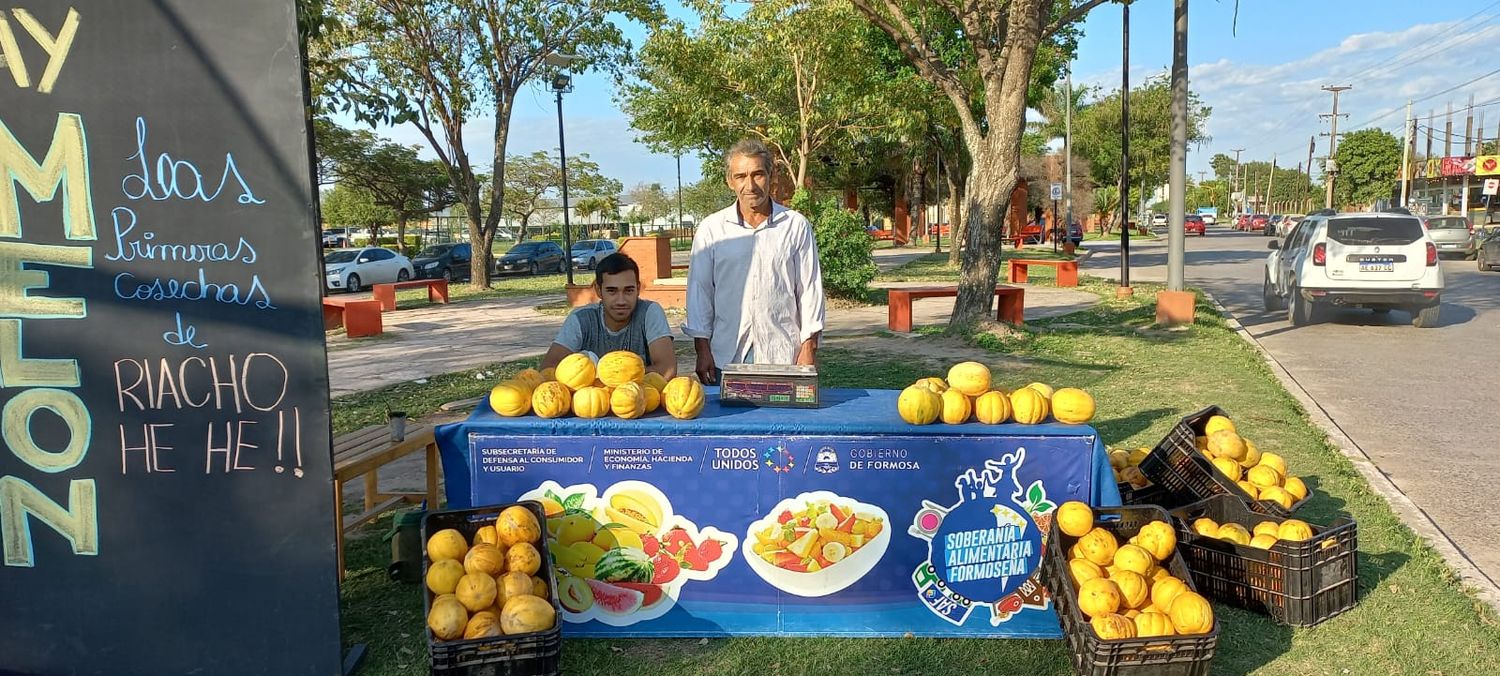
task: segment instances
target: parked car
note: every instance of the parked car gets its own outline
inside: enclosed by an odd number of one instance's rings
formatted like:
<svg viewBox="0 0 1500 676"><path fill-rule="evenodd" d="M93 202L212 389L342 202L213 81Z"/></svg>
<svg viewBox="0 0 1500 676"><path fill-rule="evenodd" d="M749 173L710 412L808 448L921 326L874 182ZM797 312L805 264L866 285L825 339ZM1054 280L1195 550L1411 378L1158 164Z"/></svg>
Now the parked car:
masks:
<svg viewBox="0 0 1500 676"><path fill-rule="evenodd" d="M1339 213L1327 209L1304 218L1285 240L1270 241L1262 295L1267 311L1286 310L1290 322L1297 327L1319 321L1324 311L1332 306L1369 308L1380 314L1397 308L1411 313L1413 326L1427 328L1437 325L1445 282L1436 246L1418 217L1400 213Z"/></svg>
<svg viewBox="0 0 1500 676"><path fill-rule="evenodd" d="M1168 218L1166 214L1153 214L1150 222L1152 227L1165 227L1168 223Z"/></svg>
<svg viewBox="0 0 1500 676"><path fill-rule="evenodd" d="M1206 236L1206 221L1207 217L1194 214L1189 214L1184 217L1184 235L1195 234L1201 236Z"/></svg>
<svg viewBox="0 0 1500 676"><path fill-rule="evenodd" d="M1489 228L1481 231L1477 238L1475 258L1479 271L1493 271L1500 268L1500 228Z"/></svg>
<svg viewBox="0 0 1500 676"><path fill-rule="evenodd" d="M349 242L347 230L343 228L336 228L332 229L327 229L322 232L322 247L326 249L342 247L347 247Z"/></svg>
<svg viewBox="0 0 1500 676"><path fill-rule="evenodd" d="M494 273L524 273L535 275L545 272L566 272L568 261L560 245L550 241L528 241L517 244L504 254L496 259Z"/></svg>
<svg viewBox="0 0 1500 676"><path fill-rule="evenodd" d="M1270 216L1266 214L1253 214L1247 224L1246 231L1253 232L1260 231L1264 231L1269 220Z"/></svg>
<svg viewBox="0 0 1500 676"><path fill-rule="evenodd" d="M1240 214L1235 217L1234 224L1234 229L1237 231L1243 231L1247 229L1249 224L1250 216L1249 214Z"/></svg>
<svg viewBox="0 0 1500 676"><path fill-rule="evenodd" d="M1459 216L1433 216L1425 219L1428 234L1437 246L1439 254L1461 253L1465 259L1475 253L1474 227L1467 217Z"/></svg>
<svg viewBox="0 0 1500 676"><path fill-rule="evenodd" d="M1271 215L1262 231L1273 237L1279 230L1281 223L1284 219L1283 215L1278 214L1274 215Z"/></svg>
<svg viewBox="0 0 1500 676"><path fill-rule="evenodd" d="M446 243L427 246L412 259L416 279L442 279L451 281L470 278L471 269L472 248L470 243Z"/></svg>
<svg viewBox="0 0 1500 676"><path fill-rule="evenodd" d="M574 267L592 270L599 261L617 251L616 245L612 240L604 239L590 239L573 243L571 250L571 257Z"/></svg>
<svg viewBox="0 0 1500 676"><path fill-rule="evenodd" d="M376 247L338 249L327 252L324 257L325 267L325 283L330 290L346 290L350 292L358 292L372 284L396 282L411 279L414 274L412 263L408 258L387 249Z"/></svg>
<svg viewBox="0 0 1500 676"><path fill-rule="evenodd" d="M1203 221L1206 225L1212 226L1217 224L1217 218L1215 214L1211 213L1204 213L1200 215Z"/></svg>

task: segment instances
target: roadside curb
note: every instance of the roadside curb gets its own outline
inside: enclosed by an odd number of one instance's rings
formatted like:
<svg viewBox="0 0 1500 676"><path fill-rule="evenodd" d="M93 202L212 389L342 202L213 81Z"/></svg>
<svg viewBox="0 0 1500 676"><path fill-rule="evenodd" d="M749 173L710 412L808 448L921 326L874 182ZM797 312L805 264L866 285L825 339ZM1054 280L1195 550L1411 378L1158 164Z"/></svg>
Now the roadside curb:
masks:
<svg viewBox="0 0 1500 676"><path fill-rule="evenodd" d="M1387 501L1400 520L1437 551L1463 583L1470 588L1476 597L1490 607L1493 612L1500 614L1500 586L1475 565L1431 518L1428 514L1417 505L1375 464L1364 450L1347 435L1322 407L1227 309L1210 293L1200 290L1220 315L1243 340L1254 348L1282 385L1302 406L1310 420L1320 428L1330 440L1365 478L1370 486Z"/></svg>

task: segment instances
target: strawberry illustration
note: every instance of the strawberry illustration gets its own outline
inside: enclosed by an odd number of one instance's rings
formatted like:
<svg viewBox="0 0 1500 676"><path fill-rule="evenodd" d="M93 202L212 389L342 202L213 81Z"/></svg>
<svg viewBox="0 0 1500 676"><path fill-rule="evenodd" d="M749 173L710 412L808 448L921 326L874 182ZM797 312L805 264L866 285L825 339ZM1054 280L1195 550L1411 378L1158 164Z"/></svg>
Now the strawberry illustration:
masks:
<svg viewBox="0 0 1500 676"><path fill-rule="evenodd" d="M693 544L691 538L684 529L678 528L668 532L665 543L665 549L673 554L680 554L685 547L689 547Z"/></svg>
<svg viewBox="0 0 1500 676"><path fill-rule="evenodd" d="M680 574L681 568L678 562L670 556L663 555L658 557L654 560L654 570L653 577L651 581L652 584L666 584L677 578Z"/></svg>
<svg viewBox="0 0 1500 676"><path fill-rule="evenodd" d="M648 534L641 535L643 550L647 557L655 557L661 548L660 543L655 536Z"/></svg>
<svg viewBox="0 0 1500 676"><path fill-rule="evenodd" d="M700 571L706 571L712 559L705 557L702 550L697 547L690 541L688 541L680 554L685 567L691 570Z"/></svg>
<svg viewBox="0 0 1500 676"><path fill-rule="evenodd" d="M722 549L723 543L720 541L709 539L698 545L697 549L705 561L712 562L721 558L723 552Z"/></svg>

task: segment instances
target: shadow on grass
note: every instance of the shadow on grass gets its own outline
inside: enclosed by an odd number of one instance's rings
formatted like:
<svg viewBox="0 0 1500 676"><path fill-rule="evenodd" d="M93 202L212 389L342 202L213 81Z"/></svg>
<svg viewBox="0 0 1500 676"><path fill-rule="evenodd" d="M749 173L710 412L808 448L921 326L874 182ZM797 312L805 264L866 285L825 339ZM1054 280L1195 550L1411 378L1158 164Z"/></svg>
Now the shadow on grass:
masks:
<svg viewBox="0 0 1500 676"><path fill-rule="evenodd" d="M1106 439L1126 439L1146 431L1158 423L1162 418L1178 413L1173 409L1158 408L1149 410L1140 411L1126 417L1107 420L1095 420L1093 423L1098 432Z"/></svg>

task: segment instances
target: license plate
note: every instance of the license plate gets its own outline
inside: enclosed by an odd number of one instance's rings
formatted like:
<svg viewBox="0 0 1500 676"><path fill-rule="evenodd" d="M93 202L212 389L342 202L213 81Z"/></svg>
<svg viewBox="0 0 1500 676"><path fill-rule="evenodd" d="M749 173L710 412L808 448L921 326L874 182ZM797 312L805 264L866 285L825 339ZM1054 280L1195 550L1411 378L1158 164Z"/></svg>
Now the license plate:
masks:
<svg viewBox="0 0 1500 676"><path fill-rule="evenodd" d="M1361 262L1359 265L1360 272L1394 272L1394 264L1387 262Z"/></svg>

